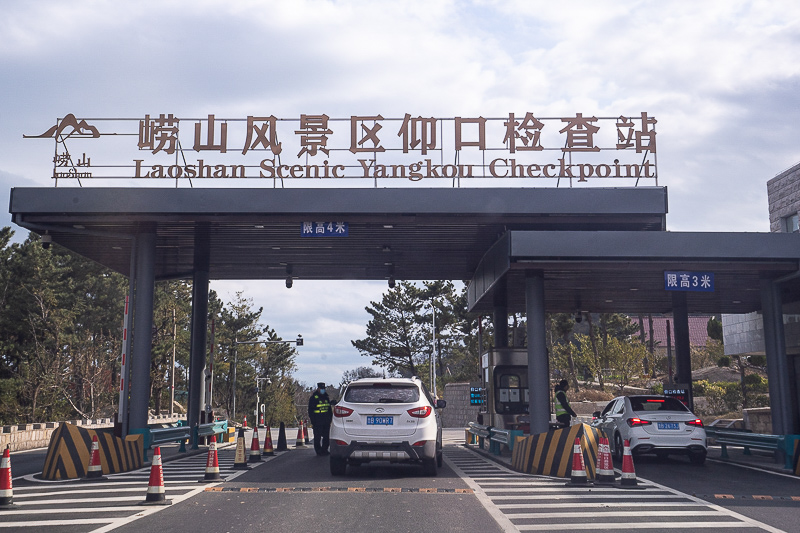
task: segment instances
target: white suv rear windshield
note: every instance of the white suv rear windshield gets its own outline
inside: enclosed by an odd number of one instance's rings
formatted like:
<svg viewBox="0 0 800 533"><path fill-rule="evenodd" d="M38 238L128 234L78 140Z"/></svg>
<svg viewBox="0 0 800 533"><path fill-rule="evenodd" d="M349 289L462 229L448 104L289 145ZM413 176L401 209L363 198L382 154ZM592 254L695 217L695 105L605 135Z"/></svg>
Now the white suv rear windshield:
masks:
<svg viewBox="0 0 800 533"><path fill-rule="evenodd" d="M374 383L376 384L365 385L349 386L345 394L344 401L352 403L413 403L419 401L420 395L418 387L411 385L384 383Z"/></svg>

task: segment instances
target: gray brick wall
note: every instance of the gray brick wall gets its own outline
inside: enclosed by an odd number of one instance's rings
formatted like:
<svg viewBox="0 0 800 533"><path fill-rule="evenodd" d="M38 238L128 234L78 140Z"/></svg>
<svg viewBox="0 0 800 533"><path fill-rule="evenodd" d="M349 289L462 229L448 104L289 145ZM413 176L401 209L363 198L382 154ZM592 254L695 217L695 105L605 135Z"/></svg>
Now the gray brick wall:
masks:
<svg viewBox="0 0 800 533"><path fill-rule="evenodd" d="M792 167L780 173L767 182L770 223L770 232L785 232L784 219L800 212L800 162ZM759 312L743 315L722 315L724 348L727 355L750 354L756 353L764 354L765 350L764 342L763 321ZM784 314L785 338L788 352L793 354L800 346L800 315Z"/></svg>
<svg viewBox="0 0 800 533"><path fill-rule="evenodd" d="M770 232L782 232L786 230L782 226L782 219L797 213L800 211L800 162L798 164L782 172L767 182L767 188L769 204L770 228Z"/></svg>
<svg viewBox="0 0 800 533"><path fill-rule="evenodd" d="M477 416L479 412L479 406L470 406L469 399L470 383L452 383L445 385L444 397L443 398L447 403L447 407L441 411L443 426L447 428L466 427L469 422L477 422Z"/></svg>

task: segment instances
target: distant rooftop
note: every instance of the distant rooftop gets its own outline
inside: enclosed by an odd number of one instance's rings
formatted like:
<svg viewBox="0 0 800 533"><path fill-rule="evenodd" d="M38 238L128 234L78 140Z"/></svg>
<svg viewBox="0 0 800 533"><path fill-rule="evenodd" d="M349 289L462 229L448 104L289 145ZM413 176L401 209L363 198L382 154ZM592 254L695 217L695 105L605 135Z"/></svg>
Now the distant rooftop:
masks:
<svg viewBox="0 0 800 533"><path fill-rule="evenodd" d="M705 346L708 339L707 326L708 321L712 315L706 315L702 316L688 316L689 334L690 346ZM660 347L666 349L667 343L666 322L670 320L671 345L675 347L674 325L674 321L671 317L659 316L653 316L653 337L656 347ZM649 342L649 322L646 316L643 318L645 338ZM634 316L630 319L636 324L638 324L638 317Z"/></svg>

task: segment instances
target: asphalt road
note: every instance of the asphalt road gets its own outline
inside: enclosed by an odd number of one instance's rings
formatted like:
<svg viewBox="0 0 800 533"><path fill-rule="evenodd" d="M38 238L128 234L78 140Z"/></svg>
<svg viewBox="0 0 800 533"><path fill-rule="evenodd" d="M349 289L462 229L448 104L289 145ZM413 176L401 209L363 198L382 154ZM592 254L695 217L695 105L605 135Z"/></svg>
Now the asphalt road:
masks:
<svg viewBox="0 0 800 533"><path fill-rule="evenodd" d="M283 454L225 484L221 492L204 492L183 503L136 521L115 531L137 533L144 531L219 531L223 532L280 531L361 531L379 532L462 531L498 532L503 531L458 476L447 465L441 468L437 477L424 477L417 466L371 464L348 469L346 477L335 477L330 474L328 458L316 456L311 447ZM242 489L256 490L281 489L287 492L241 492Z"/></svg>
<svg viewBox="0 0 800 533"><path fill-rule="evenodd" d="M682 457L672 457L662 460L647 456L635 458L635 469L638 476L686 493L788 532L800 531L800 478L788 475L753 469L732 464L707 460L703 466L691 465L687 459Z"/></svg>
<svg viewBox="0 0 800 533"><path fill-rule="evenodd" d="M524 477L460 446L463 430L446 430L446 461L436 477L423 476L420 467L377 463L348 468L346 477L331 476L327 458L317 457L311 447L295 449L293 441L288 451L209 489L197 484L206 461L203 454L164 465L168 496L176 502L151 514L137 511L148 473L127 474L96 489L89 485L38 485L28 480L15 481L17 510L0 514L0 531L32 531L31 527L13 527L12 521L46 519L49 532L108 531L111 526L100 526L107 514L67 509L84 505L99 489L100 499L116 498L121 501L88 505L116 505L120 513L131 518L114 524L114 531L137 532L152 530L188 531L203 530L231 532L259 530L276 531L513 531L520 529L585 530L599 525L601 530L620 530L620 525L638 521L650 524L645 531L681 531L680 520L696 525L706 521L704 531L800 531L800 478L711 461L702 466L691 465L686 458L636 457L636 473L648 486L647 490L629 492L610 489L564 487L563 480ZM13 453L14 478L41 471L45 450ZM232 464L234 447L225 448L226 461ZM40 502L34 491L53 492ZM194 492L183 498L176 484ZM96 526L79 516L97 518ZM187 481L178 481L179 472L185 472ZM190 458L196 466L185 464ZM63 518L64 525L54 525Z"/></svg>

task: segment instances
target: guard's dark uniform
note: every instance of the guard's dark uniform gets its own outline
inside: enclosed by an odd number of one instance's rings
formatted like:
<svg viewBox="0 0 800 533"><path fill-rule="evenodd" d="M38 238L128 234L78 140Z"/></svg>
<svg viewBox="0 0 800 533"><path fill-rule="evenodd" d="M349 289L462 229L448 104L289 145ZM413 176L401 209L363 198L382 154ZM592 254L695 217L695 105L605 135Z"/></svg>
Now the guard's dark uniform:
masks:
<svg viewBox="0 0 800 533"><path fill-rule="evenodd" d="M333 415L330 400L326 392L324 383L318 383L317 388L311 396L308 405L308 413L313 429L314 436L313 440L315 452L319 455L328 455L330 426Z"/></svg>

